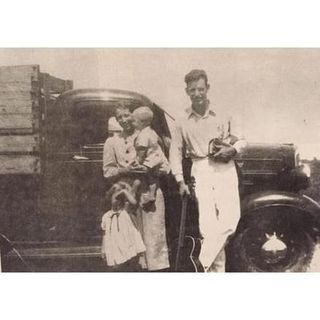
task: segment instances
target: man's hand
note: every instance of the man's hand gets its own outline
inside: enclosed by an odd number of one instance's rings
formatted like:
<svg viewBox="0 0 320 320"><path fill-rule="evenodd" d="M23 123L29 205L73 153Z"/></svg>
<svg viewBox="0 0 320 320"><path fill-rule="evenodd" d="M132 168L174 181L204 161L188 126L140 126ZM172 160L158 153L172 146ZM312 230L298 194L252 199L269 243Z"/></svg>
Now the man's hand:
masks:
<svg viewBox="0 0 320 320"><path fill-rule="evenodd" d="M235 148L231 146L230 147L224 146L218 151L218 152L214 154L213 159L218 162L223 162L227 163L228 162L234 157L237 152Z"/></svg>
<svg viewBox="0 0 320 320"><path fill-rule="evenodd" d="M127 167L123 168L119 168L118 170L118 174L121 175L127 175L130 171L130 167Z"/></svg>
<svg viewBox="0 0 320 320"><path fill-rule="evenodd" d="M184 181L180 181L179 184L179 193L181 197L182 197L186 195L190 195L190 191L188 186L186 185Z"/></svg>

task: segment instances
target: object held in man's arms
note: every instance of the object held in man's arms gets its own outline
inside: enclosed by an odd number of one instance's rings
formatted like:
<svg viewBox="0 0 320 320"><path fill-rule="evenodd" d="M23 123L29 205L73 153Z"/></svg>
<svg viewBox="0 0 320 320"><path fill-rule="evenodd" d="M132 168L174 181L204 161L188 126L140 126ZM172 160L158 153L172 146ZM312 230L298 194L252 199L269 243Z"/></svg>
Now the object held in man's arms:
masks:
<svg viewBox="0 0 320 320"><path fill-rule="evenodd" d="M216 153L220 151L222 147L232 147L232 145L218 138L213 138L215 139L210 140L208 148L208 156L210 157L214 157Z"/></svg>

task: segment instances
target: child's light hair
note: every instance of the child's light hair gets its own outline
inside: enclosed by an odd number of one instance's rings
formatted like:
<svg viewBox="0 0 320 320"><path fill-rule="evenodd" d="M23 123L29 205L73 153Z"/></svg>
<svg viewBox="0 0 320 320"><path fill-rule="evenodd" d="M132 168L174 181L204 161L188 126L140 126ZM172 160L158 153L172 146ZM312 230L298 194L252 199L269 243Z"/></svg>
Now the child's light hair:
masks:
<svg viewBox="0 0 320 320"><path fill-rule="evenodd" d="M148 107L147 106L143 106L134 110L133 113L134 117L138 118L139 120L145 124L150 125L153 119L153 114L152 110Z"/></svg>

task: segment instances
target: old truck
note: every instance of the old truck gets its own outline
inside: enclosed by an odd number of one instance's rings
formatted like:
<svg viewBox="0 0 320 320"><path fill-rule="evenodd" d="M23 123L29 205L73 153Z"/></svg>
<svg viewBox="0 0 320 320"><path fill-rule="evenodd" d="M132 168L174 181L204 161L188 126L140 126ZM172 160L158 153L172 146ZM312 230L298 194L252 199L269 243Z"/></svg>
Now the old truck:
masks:
<svg viewBox="0 0 320 320"><path fill-rule="evenodd" d="M174 120L163 109L143 95L128 91L105 89L82 89L72 90L72 81L58 79L40 71L39 66L0 67L0 237L1 263L3 271L109 271L100 255L101 236L100 221L104 208L104 193L109 183L102 177L102 162L103 144L107 137L113 133L108 120L114 116L116 106L120 102L127 105L132 109L142 105L150 106L155 115L152 126L162 139L167 153L170 135L169 122ZM307 187L309 178L304 166L300 164L295 146L290 144L250 144L236 159L239 175L242 210L242 216L236 232L230 240L227 249L227 271L305 271L312 257L313 250L319 238L319 205L310 198L298 194L299 190ZM178 234L179 226L180 200L174 178L169 175L161 180L161 187L164 191L167 211L167 231L169 247ZM200 232L197 227L197 207L195 202L189 207L187 233L196 235ZM191 163L185 158L185 174L187 179Z"/></svg>
<svg viewBox="0 0 320 320"><path fill-rule="evenodd" d="M72 82L62 80L40 72L39 66L18 66L14 67L1 67L0 72L0 84L2 88L0 95L1 112L0 117L0 183L1 187L0 226L2 249L2 270L7 271L32 270L37 271L107 271L105 263L101 258L101 235L100 223L104 208L104 194L108 185L102 175L102 154L104 141L111 134L108 120L114 116L116 106L120 102L132 108L143 105L149 106L155 114L153 126L161 137L170 136L165 113L161 108L142 95L120 90L84 89L72 90Z"/></svg>

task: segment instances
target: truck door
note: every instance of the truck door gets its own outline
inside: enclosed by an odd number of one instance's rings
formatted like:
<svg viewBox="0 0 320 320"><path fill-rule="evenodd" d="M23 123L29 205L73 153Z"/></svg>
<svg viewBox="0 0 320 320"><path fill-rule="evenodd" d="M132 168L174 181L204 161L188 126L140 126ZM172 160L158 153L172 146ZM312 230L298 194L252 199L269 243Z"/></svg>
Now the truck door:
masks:
<svg viewBox="0 0 320 320"><path fill-rule="evenodd" d="M104 199L105 183L102 173L102 162L103 146L107 137L108 129L109 109L105 102L97 101L80 102L70 105L58 104L47 112L48 129L47 136L47 151L46 168L43 197L43 210L48 216L46 229L50 230L47 235L49 240L74 240L88 243L92 241L98 243L101 237L100 222L104 207Z"/></svg>

